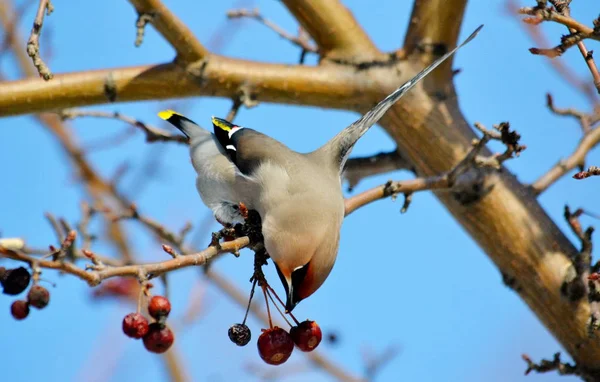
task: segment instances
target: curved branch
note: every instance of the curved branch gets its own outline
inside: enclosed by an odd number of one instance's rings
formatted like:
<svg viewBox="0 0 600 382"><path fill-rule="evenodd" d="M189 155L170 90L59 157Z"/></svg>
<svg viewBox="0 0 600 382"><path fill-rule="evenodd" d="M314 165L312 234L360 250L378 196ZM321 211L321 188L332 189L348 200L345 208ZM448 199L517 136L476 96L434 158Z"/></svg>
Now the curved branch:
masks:
<svg viewBox="0 0 600 382"><path fill-rule="evenodd" d="M106 103L116 101L120 102L165 99L206 95L230 98L236 97L240 88L246 86L256 93L258 101L274 102L343 108L351 108L356 105L366 103L368 98L364 91L368 87L352 68L295 66L261 63L215 56L201 65L192 65L185 69L176 64L130 67L63 74L56 74L53 81L45 82L39 79L25 79L0 84L0 117Z"/></svg>
<svg viewBox="0 0 600 382"><path fill-rule="evenodd" d="M543 193L548 188L568 172L578 167L582 169L585 165L585 159L590 150L600 143L600 128L595 128L584 135L574 152L567 159L561 160L547 172L534 182L531 186L532 189L536 195Z"/></svg>
<svg viewBox="0 0 600 382"><path fill-rule="evenodd" d="M322 55L328 58L358 61L372 58L380 53L369 37L358 23L350 11L338 0L321 1L317 0L281 0L302 26L316 42Z"/></svg>
<svg viewBox="0 0 600 382"><path fill-rule="evenodd" d="M186 25L176 16L159 0L129 0L139 14L148 14L151 18L151 22L157 30L173 47L176 51L179 58L183 61L187 63L196 61L206 57L209 53L205 47L200 43Z"/></svg>

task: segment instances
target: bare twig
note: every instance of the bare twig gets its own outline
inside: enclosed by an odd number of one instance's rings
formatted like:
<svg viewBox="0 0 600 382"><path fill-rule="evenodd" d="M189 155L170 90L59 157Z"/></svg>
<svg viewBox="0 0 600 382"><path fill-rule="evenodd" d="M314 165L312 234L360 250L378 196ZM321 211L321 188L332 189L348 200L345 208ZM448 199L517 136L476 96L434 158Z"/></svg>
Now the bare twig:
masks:
<svg viewBox="0 0 600 382"><path fill-rule="evenodd" d="M573 174L573 178L578 179L578 180L587 178L593 176L600 176L600 167L596 166L590 166L587 170L579 172L574 175Z"/></svg>
<svg viewBox="0 0 600 382"><path fill-rule="evenodd" d="M27 53L32 60L40 76L46 81L52 79L53 75L48 67L41 58L39 51L39 41L42 29L45 14L46 15L50 15L54 9L50 0L40 0L39 6L34 21L31 33L27 43Z"/></svg>
<svg viewBox="0 0 600 382"><path fill-rule="evenodd" d="M136 37L134 45L137 47L141 46L144 37L146 25L153 20L154 14L152 13L139 13L136 22Z"/></svg>
<svg viewBox="0 0 600 382"><path fill-rule="evenodd" d="M180 134L172 134L167 131L142 122L134 118L115 112L94 111L71 109L67 109L59 112L60 117L64 120L85 117L105 118L118 120L126 123L139 129L145 133L147 142L175 142L184 144L188 144L188 141L186 137Z"/></svg>
<svg viewBox="0 0 600 382"><path fill-rule="evenodd" d="M595 147L600 141L600 129L596 128L590 130L583 136L574 152L567 158L561 160L547 172L535 181L531 186L534 193L538 195L542 193L563 176L573 169L578 167L583 171L585 164L585 159L589 151Z"/></svg>
<svg viewBox="0 0 600 382"><path fill-rule="evenodd" d="M237 9L235 10L231 10L227 12L227 17L231 19L242 18L251 18L261 23L276 33L282 38L301 48L303 52L318 53L318 48L311 43L307 35L301 32L298 36L294 36L285 31L285 30L261 15L258 9L249 10L247 9Z"/></svg>
<svg viewBox="0 0 600 382"><path fill-rule="evenodd" d="M573 38L577 40L576 42L569 39L563 42L566 48L573 46L580 40L589 38L600 41L600 35L597 34L594 29L587 26L568 16L565 16L559 13L555 8L551 8L539 6L535 7L524 7L519 9L518 12L523 15L528 15L533 17L524 19L524 22L531 24L538 24L544 21L552 21L564 25L570 29L575 30L577 38ZM568 37L574 34L567 36Z"/></svg>
<svg viewBox="0 0 600 382"><path fill-rule="evenodd" d="M557 115L562 116L569 116L575 118L579 122L584 133L586 133L590 131L594 124L600 121L600 114L596 113L592 114L588 114L579 110L572 108L558 108L554 105L554 101L552 96L549 92L546 95L547 102L547 106L551 112Z"/></svg>
<svg viewBox="0 0 600 382"><path fill-rule="evenodd" d="M406 169L414 172L414 168L404 157L399 154L397 150L389 152L382 152L372 156L366 157L362 157L350 158L346 163L343 176L348 181L348 190L352 191L357 184L363 179L369 176L375 175L401 169Z"/></svg>
<svg viewBox="0 0 600 382"><path fill-rule="evenodd" d="M236 95L233 99L233 103L231 108L229 112L226 117L226 120L233 122L241 106L245 106L247 108L252 108L258 105L257 97L256 93L252 91L250 85L245 84L240 87Z"/></svg>
<svg viewBox="0 0 600 382"><path fill-rule="evenodd" d="M554 59L547 61L560 77L564 79L569 84L579 91L592 102L597 101L593 90L588 81L578 77L578 76L559 59ZM537 28L535 23L522 23L529 35L537 46L543 46L551 44L542 32L541 28ZM519 14L520 6L515 0L507 0L507 7L510 14Z"/></svg>
<svg viewBox="0 0 600 382"><path fill-rule="evenodd" d="M388 364L395 358L399 355L401 350L400 346L396 345L391 345L381 353L377 355L373 354L366 349L363 352L363 357L365 364L365 376L368 381L373 381L384 366Z"/></svg>
<svg viewBox="0 0 600 382"><path fill-rule="evenodd" d="M522 355L523 360L527 363L527 368L524 375L528 375L531 371L535 371L539 373L543 373L556 370L560 375L580 375L579 371L576 365L572 365L568 363L561 362L560 357L560 353L555 353L552 361L542 359L539 364L533 362L529 356L525 354Z"/></svg>
<svg viewBox="0 0 600 382"><path fill-rule="evenodd" d="M162 1L158 0L128 0L135 8L139 15L147 14L154 16L149 20L156 29L173 47L177 52L178 58L183 62L187 63L196 61L202 59L208 55L208 51L198 40L192 32Z"/></svg>

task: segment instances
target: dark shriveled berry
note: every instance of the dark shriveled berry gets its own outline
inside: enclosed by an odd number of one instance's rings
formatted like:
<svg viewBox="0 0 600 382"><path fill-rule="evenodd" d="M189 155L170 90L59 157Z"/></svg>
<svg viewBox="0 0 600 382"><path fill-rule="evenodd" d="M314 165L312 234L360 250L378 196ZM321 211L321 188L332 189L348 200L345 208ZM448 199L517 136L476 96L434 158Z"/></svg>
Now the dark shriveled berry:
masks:
<svg viewBox="0 0 600 382"><path fill-rule="evenodd" d="M235 324L230 327L228 331L228 336L232 342L239 346L244 346L248 344L251 339L251 332L249 328L244 324Z"/></svg>
<svg viewBox="0 0 600 382"><path fill-rule="evenodd" d="M50 297L49 291L45 288L39 285L33 285L29 291L27 296L27 300L30 305L38 309L42 309L46 307L49 303Z"/></svg>
<svg viewBox="0 0 600 382"><path fill-rule="evenodd" d="M301 350L305 352L309 352L315 349L320 343L322 339L322 333L320 327L313 321L307 320L302 322L297 326L291 327L290 334L293 340L296 345Z"/></svg>
<svg viewBox="0 0 600 382"><path fill-rule="evenodd" d="M22 300L17 300L12 303L11 308L11 313L13 317L17 320L21 320L25 319L28 315L30 310L29 305L26 301Z"/></svg>
<svg viewBox="0 0 600 382"><path fill-rule="evenodd" d="M146 349L151 352L160 354L166 352L170 348L174 341L174 336L171 330L167 327L161 324L157 323L150 324L148 333L143 337L143 342Z"/></svg>
<svg viewBox="0 0 600 382"><path fill-rule="evenodd" d="M153 296L150 301L148 307L148 311L150 316L158 320L164 317L168 316L171 310L171 305L168 299L162 296Z"/></svg>
<svg viewBox="0 0 600 382"><path fill-rule="evenodd" d="M149 329L149 324L147 319L142 315L138 313L130 313L124 317L122 324L122 330L127 336L135 339L139 339L143 337L148 333Z"/></svg>
<svg viewBox="0 0 600 382"><path fill-rule="evenodd" d="M289 333L287 333L284 329L277 327L272 327L274 328L264 330L257 342L259 354L263 361L271 365L280 365L287 361L291 355L294 348L294 343Z"/></svg>
<svg viewBox="0 0 600 382"><path fill-rule="evenodd" d="M5 271L3 277L0 281L0 283L3 287L3 293L10 295L18 295L26 289L29 284L31 277L30 273L23 267L18 267L20 268L10 269Z"/></svg>

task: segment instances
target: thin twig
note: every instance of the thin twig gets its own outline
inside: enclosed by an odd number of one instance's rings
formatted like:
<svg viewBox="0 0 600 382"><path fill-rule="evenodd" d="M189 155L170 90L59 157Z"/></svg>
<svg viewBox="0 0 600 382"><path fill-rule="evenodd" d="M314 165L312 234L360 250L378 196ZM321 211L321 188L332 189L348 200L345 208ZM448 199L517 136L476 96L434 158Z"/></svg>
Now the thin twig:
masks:
<svg viewBox="0 0 600 382"><path fill-rule="evenodd" d="M146 25L152 21L154 17L154 13L139 13L136 22L136 37L134 45L137 47L141 46L144 37Z"/></svg>
<svg viewBox="0 0 600 382"><path fill-rule="evenodd" d="M115 112L94 111L71 109L67 109L59 112L60 117L64 120L85 117L103 118L119 120L139 129L145 133L147 142L174 142L184 144L188 144L188 141L186 137L180 134L172 134L167 131L142 122L134 118Z"/></svg>
<svg viewBox="0 0 600 382"><path fill-rule="evenodd" d="M227 17L231 19L242 18L251 18L261 23L276 33L282 38L301 48L303 52L318 53L318 49L316 46L312 45L306 33L301 33L297 36L293 36L271 21L261 15L258 9L249 10L247 9L237 9L235 10L231 10L227 12Z"/></svg>
<svg viewBox="0 0 600 382"><path fill-rule="evenodd" d="M411 170L414 174L414 167L403 156L399 154L397 150L389 152L382 152L372 156L351 158L347 160L344 170L343 177L348 183L348 191L352 191L357 184L363 179L367 177L393 171L403 169Z"/></svg>
<svg viewBox="0 0 600 382"><path fill-rule="evenodd" d="M574 177L572 178L580 180L593 176L600 176L600 167L596 166L590 166L587 170L581 171L572 176Z"/></svg>
<svg viewBox="0 0 600 382"><path fill-rule="evenodd" d="M40 76L46 81L52 79L53 75L48 67L41 58L39 50L40 50L39 41L42 29L45 14L46 15L50 15L54 9L50 0L40 0L39 6L33 24L32 30L28 40L26 49L27 53L32 60Z"/></svg>

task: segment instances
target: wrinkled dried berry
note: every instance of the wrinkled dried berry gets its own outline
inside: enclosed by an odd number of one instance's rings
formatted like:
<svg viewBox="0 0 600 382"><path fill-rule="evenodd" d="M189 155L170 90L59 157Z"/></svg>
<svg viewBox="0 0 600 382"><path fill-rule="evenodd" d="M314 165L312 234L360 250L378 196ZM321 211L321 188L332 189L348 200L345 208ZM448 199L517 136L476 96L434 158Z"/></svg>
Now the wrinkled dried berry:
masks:
<svg viewBox="0 0 600 382"><path fill-rule="evenodd" d="M230 327L228 331L228 336L232 342L239 346L244 346L248 344L251 339L251 332L249 328L244 324L235 324Z"/></svg>
<svg viewBox="0 0 600 382"><path fill-rule="evenodd" d="M278 327L274 327L270 329L263 330L257 342L259 354L263 361L271 365L280 365L287 361L291 355L294 348L294 343L289 333L288 333L283 329Z"/></svg>
<svg viewBox="0 0 600 382"><path fill-rule="evenodd" d="M297 326L291 327L290 334L294 342L301 350L305 352L309 352L313 350L318 346L322 339L322 333L320 327L313 321L307 320L302 322Z"/></svg>
<svg viewBox="0 0 600 382"><path fill-rule="evenodd" d="M143 337L143 342L146 349L151 352L156 353L164 353L170 348L174 341L174 336L172 331L167 327L158 323L150 324L148 333Z"/></svg>
<svg viewBox="0 0 600 382"><path fill-rule="evenodd" d="M45 308L49 304L50 296L49 291L45 288L39 285L35 285L31 287L27 296L27 300L30 305L36 308L41 309Z"/></svg>
<svg viewBox="0 0 600 382"><path fill-rule="evenodd" d="M149 329L149 324L147 319L142 315L138 313L130 313L124 317L122 324L122 330L127 336L135 339L139 339L143 337L148 333Z"/></svg>
<svg viewBox="0 0 600 382"><path fill-rule="evenodd" d="M11 313L13 317L17 320L21 320L25 319L28 315L30 310L29 305L26 301L22 300L17 300L12 303L11 308Z"/></svg>
<svg viewBox="0 0 600 382"><path fill-rule="evenodd" d="M18 267L20 268L10 269L5 271L3 279L0 280L0 283L3 287L3 293L10 295L16 295L22 293L26 289L29 284L31 277L30 273L23 267Z"/></svg>
<svg viewBox="0 0 600 382"><path fill-rule="evenodd" d="M158 320L164 317L168 316L171 310L171 305L168 299L162 296L153 296L150 301L148 307L148 311L150 316Z"/></svg>

